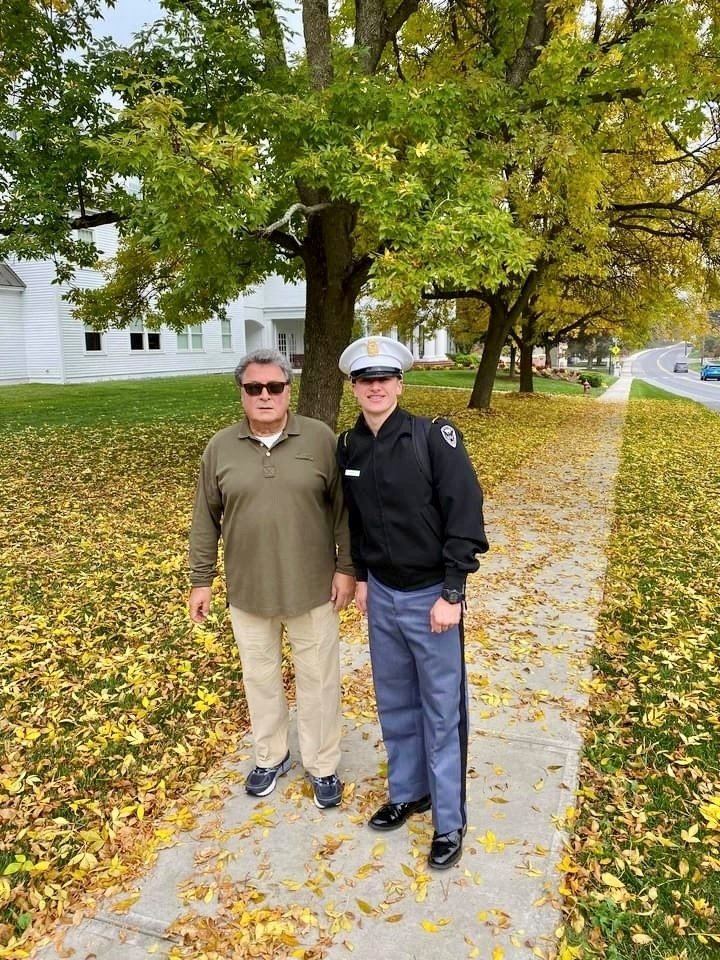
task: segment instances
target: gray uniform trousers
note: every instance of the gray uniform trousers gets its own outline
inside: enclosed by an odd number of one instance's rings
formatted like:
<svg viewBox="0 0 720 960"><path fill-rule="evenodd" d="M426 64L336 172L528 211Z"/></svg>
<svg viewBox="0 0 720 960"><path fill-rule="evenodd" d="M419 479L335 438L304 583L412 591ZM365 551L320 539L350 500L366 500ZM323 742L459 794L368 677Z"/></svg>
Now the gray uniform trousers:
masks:
<svg viewBox="0 0 720 960"><path fill-rule="evenodd" d="M390 802L409 802L431 794L433 822L438 835L465 828L466 823L466 775L468 732L467 690L462 623L444 633L430 633L430 608L440 595L442 583L409 592L389 588L370 575L368 581L368 617L371 660L380 722L387 754Z"/></svg>

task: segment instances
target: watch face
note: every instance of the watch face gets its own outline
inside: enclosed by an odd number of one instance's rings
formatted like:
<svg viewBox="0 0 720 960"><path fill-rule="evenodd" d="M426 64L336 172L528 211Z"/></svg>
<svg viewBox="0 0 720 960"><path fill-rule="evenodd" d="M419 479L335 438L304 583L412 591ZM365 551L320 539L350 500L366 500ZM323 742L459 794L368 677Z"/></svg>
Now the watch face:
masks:
<svg viewBox="0 0 720 960"><path fill-rule="evenodd" d="M458 591L454 589L443 589L442 595L445 600L450 603L459 603L464 599L463 594Z"/></svg>

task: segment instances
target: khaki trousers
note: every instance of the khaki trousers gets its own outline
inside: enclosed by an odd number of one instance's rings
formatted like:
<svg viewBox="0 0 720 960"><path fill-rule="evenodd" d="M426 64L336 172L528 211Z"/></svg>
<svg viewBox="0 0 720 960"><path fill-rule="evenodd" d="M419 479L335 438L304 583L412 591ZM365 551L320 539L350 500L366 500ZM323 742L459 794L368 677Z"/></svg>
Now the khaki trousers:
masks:
<svg viewBox="0 0 720 960"><path fill-rule="evenodd" d="M309 774L320 777L336 773L339 761L342 716L341 707L339 651L339 619L329 602L296 617L260 618L230 605L231 621L243 668L243 680L254 739L257 766L268 767L281 763L288 751L289 713L282 680L281 628L284 621L286 626L295 670L298 736L303 765Z"/></svg>

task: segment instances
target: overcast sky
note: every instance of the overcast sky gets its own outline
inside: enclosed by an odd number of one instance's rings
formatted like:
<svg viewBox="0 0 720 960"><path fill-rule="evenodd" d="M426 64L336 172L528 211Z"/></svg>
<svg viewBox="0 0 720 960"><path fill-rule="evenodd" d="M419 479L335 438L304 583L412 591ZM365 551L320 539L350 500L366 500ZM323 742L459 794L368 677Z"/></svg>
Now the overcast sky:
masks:
<svg viewBox="0 0 720 960"><path fill-rule="evenodd" d="M114 8L106 8L106 12L102 23L98 23L95 30L96 35L109 35L122 44L127 41L147 24L158 18L161 12L158 0L117 0Z"/></svg>
<svg viewBox="0 0 720 960"><path fill-rule="evenodd" d="M98 23L95 30L96 35L111 35L118 43L125 43L147 24L152 22L159 17L162 11L158 0L116 0L114 8L107 8L102 23ZM300 0L287 0L282 4L283 8L296 8L283 11L283 19L295 30L301 33L301 21L299 13Z"/></svg>

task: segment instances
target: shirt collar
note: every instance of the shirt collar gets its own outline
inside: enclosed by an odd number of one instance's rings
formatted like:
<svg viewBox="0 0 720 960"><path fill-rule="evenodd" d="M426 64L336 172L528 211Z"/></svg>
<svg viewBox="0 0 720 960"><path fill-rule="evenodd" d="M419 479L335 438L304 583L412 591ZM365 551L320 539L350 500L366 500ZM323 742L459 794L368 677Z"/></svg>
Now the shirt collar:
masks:
<svg viewBox="0 0 720 960"><path fill-rule="evenodd" d="M409 414L398 405L383 423L378 433L385 435L398 431L409 424ZM370 429L366 422L362 412L361 412L356 423L355 429L361 432L371 434Z"/></svg>
<svg viewBox="0 0 720 960"><path fill-rule="evenodd" d="M296 415L289 411L286 425L281 434L281 438L291 435L300 435L301 431L300 423ZM256 439L250 430L249 422L246 418L239 422L238 438L245 439L249 438Z"/></svg>

